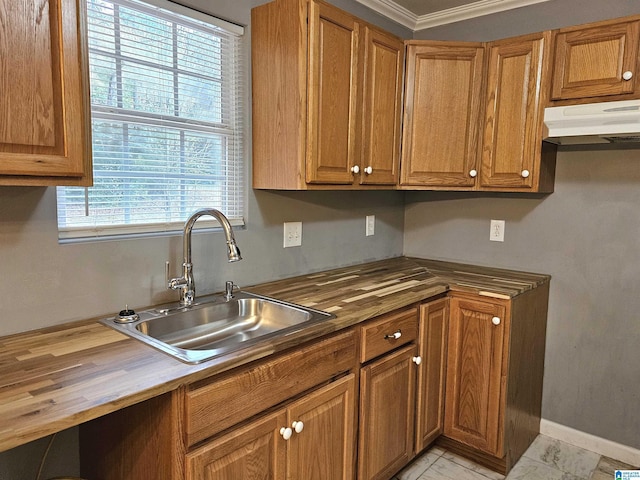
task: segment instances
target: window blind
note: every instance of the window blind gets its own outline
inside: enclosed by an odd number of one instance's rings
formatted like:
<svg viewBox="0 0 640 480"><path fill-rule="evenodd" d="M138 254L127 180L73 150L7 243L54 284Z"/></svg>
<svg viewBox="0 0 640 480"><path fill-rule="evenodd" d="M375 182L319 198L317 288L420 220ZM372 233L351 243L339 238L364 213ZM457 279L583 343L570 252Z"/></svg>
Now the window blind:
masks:
<svg viewBox="0 0 640 480"><path fill-rule="evenodd" d="M243 127L242 27L195 12L180 6L159 0L85 0L87 6L94 187L57 187L59 235L61 239L172 231L180 230L190 214L199 207L219 208L235 226L244 222L244 180L242 131Z"/></svg>

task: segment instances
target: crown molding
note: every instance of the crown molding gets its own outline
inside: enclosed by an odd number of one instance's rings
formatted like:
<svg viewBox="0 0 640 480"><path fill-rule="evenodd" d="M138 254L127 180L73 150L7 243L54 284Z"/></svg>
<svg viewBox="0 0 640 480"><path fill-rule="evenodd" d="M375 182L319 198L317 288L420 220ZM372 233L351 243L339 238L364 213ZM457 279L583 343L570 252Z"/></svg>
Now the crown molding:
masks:
<svg viewBox="0 0 640 480"><path fill-rule="evenodd" d="M486 15L545 2L550 0L482 0L469 4L419 16L391 0L356 0L359 2L394 21L414 31L461 21Z"/></svg>
<svg viewBox="0 0 640 480"><path fill-rule="evenodd" d="M379 13L401 25L415 31L419 17L415 14L392 0L356 0L360 3Z"/></svg>

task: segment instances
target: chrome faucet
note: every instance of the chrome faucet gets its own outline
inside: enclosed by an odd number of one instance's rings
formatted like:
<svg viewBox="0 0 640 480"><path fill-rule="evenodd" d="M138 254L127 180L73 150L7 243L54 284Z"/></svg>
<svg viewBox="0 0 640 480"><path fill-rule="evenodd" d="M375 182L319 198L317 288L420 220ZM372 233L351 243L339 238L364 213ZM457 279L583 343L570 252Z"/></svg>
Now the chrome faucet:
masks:
<svg viewBox="0 0 640 480"><path fill-rule="evenodd" d="M169 262L167 262L166 270L166 274L168 289L180 289L180 304L187 306L192 305L195 299L195 284L193 276L193 269L191 247L191 240L192 230L195 223L201 216L208 215L212 216L218 220L224 231L226 238L227 250L227 254L229 262L235 262L242 259L239 248L237 247L232 228L226 216L218 210L212 208L198 210L191 215L184 225L183 238L183 276L177 278L169 279Z"/></svg>

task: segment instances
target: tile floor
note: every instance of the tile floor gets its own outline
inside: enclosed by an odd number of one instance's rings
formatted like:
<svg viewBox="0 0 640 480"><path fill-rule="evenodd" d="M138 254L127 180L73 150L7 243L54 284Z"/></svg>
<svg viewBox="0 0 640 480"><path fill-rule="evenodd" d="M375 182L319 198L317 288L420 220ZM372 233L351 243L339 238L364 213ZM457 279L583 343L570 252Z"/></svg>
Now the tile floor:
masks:
<svg viewBox="0 0 640 480"><path fill-rule="evenodd" d="M555 480L590 480L594 474L593 480L613 479L613 473L606 470L610 465L605 462L605 458L598 454L540 434L506 477L485 468L436 446L423 454L390 480Z"/></svg>

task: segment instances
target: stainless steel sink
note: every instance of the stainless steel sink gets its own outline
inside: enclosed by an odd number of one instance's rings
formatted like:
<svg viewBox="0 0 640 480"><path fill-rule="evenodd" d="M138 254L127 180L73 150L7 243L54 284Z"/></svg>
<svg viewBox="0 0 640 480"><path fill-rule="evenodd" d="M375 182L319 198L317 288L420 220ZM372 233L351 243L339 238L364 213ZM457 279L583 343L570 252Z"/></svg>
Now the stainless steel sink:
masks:
<svg viewBox="0 0 640 480"><path fill-rule="evenodd" d="M319 321L334 318L334 315L305 307L245 292L238 292L232 299L226 300L221 296L202 297L199 303L190 306L170 305L144 311L132 316L124 324L118 317L101 320L102 323L130 336L140 340L187 363L199 363L250 346L278 335L289 334Z"/></svg>

